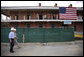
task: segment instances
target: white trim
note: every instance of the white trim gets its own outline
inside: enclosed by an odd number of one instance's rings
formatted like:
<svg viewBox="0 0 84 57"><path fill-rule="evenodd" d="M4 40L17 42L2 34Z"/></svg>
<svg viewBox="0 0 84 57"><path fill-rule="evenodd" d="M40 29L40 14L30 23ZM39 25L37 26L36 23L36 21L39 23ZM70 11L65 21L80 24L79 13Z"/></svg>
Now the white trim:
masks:
<svg viewBox="0 0 84 57"><path fill-rule="evenodd" d="M12 10L19 9L55 9L59 10L59 7L49 6L40 6L42 7L34 6L3 6L2 5L1 10L4 9L8 9ZM83 6L82 8L80 7L76 7L78 11L79 10L83 10Z"/></svg>
<svg viewBox="0 0 84 57"><path fill-rule="evenodd" d="M57 22L64 22L66 20L1 20L1 22L54 22L52 21ZM83 20L71 20L69 21L76 22L83 22Z"/></svg>

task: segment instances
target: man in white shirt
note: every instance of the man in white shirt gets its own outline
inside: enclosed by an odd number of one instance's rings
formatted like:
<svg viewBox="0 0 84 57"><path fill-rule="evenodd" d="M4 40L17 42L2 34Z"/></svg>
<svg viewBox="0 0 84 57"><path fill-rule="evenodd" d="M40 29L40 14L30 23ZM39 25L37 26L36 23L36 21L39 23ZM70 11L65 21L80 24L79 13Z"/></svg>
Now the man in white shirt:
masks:
<svg viewBox="0 0 84 57"><path fill-rule="evenodd" d="M13 49L14 45L14 28L11 28L11 32L9 34L10 46L10 52L13 53L14 53Z"/></svg>

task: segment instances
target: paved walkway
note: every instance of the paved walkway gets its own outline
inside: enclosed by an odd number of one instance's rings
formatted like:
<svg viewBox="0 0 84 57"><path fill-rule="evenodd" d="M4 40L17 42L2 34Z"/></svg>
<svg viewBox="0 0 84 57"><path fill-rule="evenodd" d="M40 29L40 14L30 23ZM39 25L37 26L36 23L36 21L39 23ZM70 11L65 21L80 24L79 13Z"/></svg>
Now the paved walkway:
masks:
<svg viewBox="0 0 84 57"><path fill-rule="evenodd" d="M44 42L44 44L40 43L29 43L21 44L23 43L18 44L22 47L21 48L17 48L17 47L15 44L14 49L15 53L10 53L9 50L9 44L8 43L4 44L2 42L1 47L1 56L83 56L83 41L79 41L77 42L60 42L56 43L58 42L53 43L49 43L45 44Z"/></svg>

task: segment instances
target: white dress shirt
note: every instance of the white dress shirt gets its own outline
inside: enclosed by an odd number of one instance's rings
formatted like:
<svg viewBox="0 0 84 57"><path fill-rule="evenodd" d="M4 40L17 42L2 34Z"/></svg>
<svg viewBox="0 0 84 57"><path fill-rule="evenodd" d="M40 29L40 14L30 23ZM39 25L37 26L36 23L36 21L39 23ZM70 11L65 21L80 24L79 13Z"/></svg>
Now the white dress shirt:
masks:
<svg viewBox="0 0 84 57"><path fill-rule="evenodd" d="M10 32L9 34L9 38L15 39L14 38L14 32Z"/></svg>

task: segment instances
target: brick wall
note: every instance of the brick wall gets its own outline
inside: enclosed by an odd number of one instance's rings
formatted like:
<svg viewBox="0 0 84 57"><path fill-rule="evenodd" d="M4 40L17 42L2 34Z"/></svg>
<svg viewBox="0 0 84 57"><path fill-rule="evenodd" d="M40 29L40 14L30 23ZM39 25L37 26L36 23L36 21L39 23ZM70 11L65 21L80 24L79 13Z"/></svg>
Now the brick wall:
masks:
<svg viewBox="0 0 84 57"><path fill-rule="evenodd" d="M30 16L31 14L31 19L33 20L38 19L38 13L36 12L31 12Z"/></svg>
<svg viewBox="0 0 84 57"><path fill-rule="evenodd" d="M27 22L29 23L25 22L26 23L22 22L20 22L16 23L10 23L10 27L16 27L16 25L17 24L18 27L21 28L27 28L27 25L30 24L30 28L39 28L40 23L39 25L40 22ZM75 24L76 26L76 32L83 32L83 23L73 23L67 26L68 27L74 27ZM43 28L51 28L51 24L52 22L42 22L43 24ZM60 27L61 27L62 23L63 22L53 22L55 24L55 28Z"/></svg>
<svg viewBox="0 0 84 57"><path fill-rule="evenodd" d="M23 22L19 22L21 23L18 23L18 27L21 28L26 28L27 26L27 24Z"/></svg>
<svg viewBox="0 0 84 57"><path fill-rule="evenodd" d="M15 24L17 23L10 23L10 27L15 27Z"/></svg>
<svg viewBox="0 0 84 57"><path fill-rule="evenodd" d="M18 16L18 20L24 20L24 15L25 17L25 21L27 18L27 12L25 11L19 11L17 12ZM15 16L16 12L12 11L11 10L10 15L12 20L15 20Z"/></svg>
<svg viewBox="0 0 84 57"><path fill-rule="evenodd" d="M83 23L79 22L81 23L76 23L76 31L79 32L83 32Z"/></svg>
<svg viewBox="0 0 84 57"><path fill-rule="evenodd" d="M19 20L23 20L25 15L25 19L27 19L27 16L28 12L26 11L20 11L16 12L12 11L10 12L11 18L13 21L15 18L15 13L18 13L18 18ZM27 23L18 23L18 27L27 27L27 24L30 24L30 27L33 28L38 28L39 26L39 22L29 22ZM67 26L70 27L74 27L75 24L76 26L76 31L80 32L83 31L83 23L73 23L70 25ZM31 12L30 15L31 15L31 19L34 19L32 20L37 19L38 19L39 12ZM51 28L51 22L43 22L43 28ZM51 17L50 13L49 13L46 11L45 11L41 14L44 15L46 14L48 19L52 18ZM55 27L60 27L62 24L62 22L53 22L55 25ZM10 27L14 27L16 24L17 23L10 23ZM56 14L53 15L56 16Z"/></svg>
<svg viewBox="0 0 84 57"><path fill-rule="evenodd" d="M18 16L19 21L20 20L24 20L24 15L26 20L27 18L27 16L29 12L25 11L20 11L14 12L16 11L11 11L10 14L12 20L16 19L15 18L15 14L19 15ZM30 18L33 20L38 19L39 12L33 11L31 12L30 13L31 18L30 16ZM51 18L51 13L46 12L48 11L43 11L42 14L42 16L46 15L46 18L49 19ZM56 17L56 14L58 13L54 14L54 17Z"/></svg>
<svg viewBox="0 0 84 57"><path fill-rule="evenodd" d="M14 20L15 18L15 13L12 11L10 12L11 20Z"/></svg>
<svg viewBox="0 0 84 57"><path fill-rule="evenodd" d="M18 14L19 18L17 19L22 20L24 20L24 15L25 17L25 21L27 18L27 12L21 12L21 10Z"/></svg>

